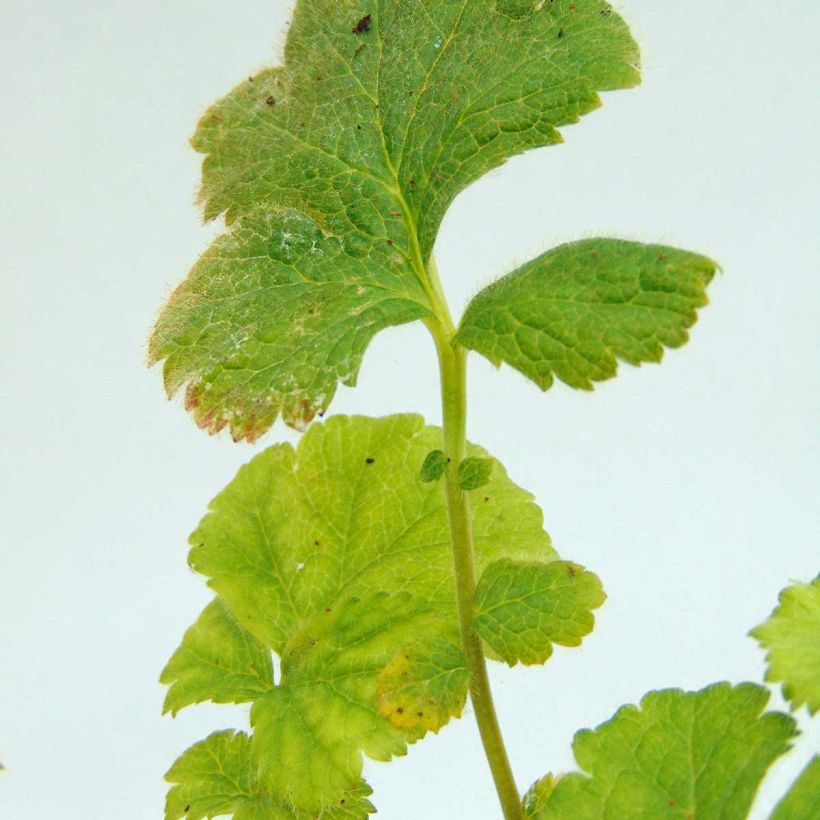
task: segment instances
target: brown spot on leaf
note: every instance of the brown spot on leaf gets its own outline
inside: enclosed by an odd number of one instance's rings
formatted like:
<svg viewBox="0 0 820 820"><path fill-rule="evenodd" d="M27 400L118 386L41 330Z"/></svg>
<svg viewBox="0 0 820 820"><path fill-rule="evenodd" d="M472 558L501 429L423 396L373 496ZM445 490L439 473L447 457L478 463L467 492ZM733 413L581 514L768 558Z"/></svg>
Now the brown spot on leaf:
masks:
<svg viewBox="0 0 820 820"><path fill-rule="evenodd" d="M569 564L568 564L566 568L567 575L572 578L576 576L576 571L573 565Z"/></svg>
<svg viewBox="0 0 820 820"><path fill-rule="evenodd" d="M661 252L658 257L658 261L662 261L666 259L666 254L662 252Z"/></svg>
<svg viewBox="0 0 820 820"><path fill-rule="evenodd" d="M372 465L375 461L376 460L372 457L368 457L365 459L365 463L368 465Z"/></svg>
<svg viewBox="0 0 820 820"><path fill-rule="evenodd" d="M559 40L563 38L565 34L565 30L563 28L559 30L557 35Z"/></svg>
<svg viewBox="0 0 820 820"><path fill-rule="evenodd" d="M271 95L267 97L265 101L268 106L274 106L276 102L275 98Z"/></svg>
<svg viewBox="0 0 820 820"><path fill-rule="evenodd" d="M364 16L357 22L352 30L356 34L362 34L370 30L372 22L372 15L368 14Z"/></svg>

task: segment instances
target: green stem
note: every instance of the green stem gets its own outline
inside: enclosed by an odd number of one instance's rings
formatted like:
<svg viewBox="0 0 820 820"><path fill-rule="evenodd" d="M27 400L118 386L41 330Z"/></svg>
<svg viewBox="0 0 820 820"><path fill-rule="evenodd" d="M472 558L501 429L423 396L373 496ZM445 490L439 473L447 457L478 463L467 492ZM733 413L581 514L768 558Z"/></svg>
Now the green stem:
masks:
<svg viewBox="0 0 820 820"><path fill-rule="evenodd" d="M458 616L462 649L469 674L469 691L482 741L502 808L505 820L524 820L522 805L502 737L493 701L482 643L474 625L474 603L476 587L476 572L469 499L468 494L459 487L458 466L466 455L466 348L451 343L455 330L434 264L431 259L428 274L436 300L436 320L427 321L427 325L435 341L440 368L443 416L443 449L449 461L445 476L445 489L452 544Z"/></svg>

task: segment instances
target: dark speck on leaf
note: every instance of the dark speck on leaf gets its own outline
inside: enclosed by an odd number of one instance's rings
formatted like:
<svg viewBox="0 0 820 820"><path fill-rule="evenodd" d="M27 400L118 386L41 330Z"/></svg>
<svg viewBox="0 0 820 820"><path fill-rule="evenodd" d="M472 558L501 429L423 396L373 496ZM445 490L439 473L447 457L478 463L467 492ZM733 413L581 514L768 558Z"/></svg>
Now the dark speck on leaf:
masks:
<svg viewBox="0 0 820 820"><path fill-rule="evenodd" d="M557 35L559 39L563 38L565 33L565 31L563 28L558 31L558 35Z"/></svg>
<svg viewBox="0 0 820 820"><path fill-rule="evenodd" d="M358 46L354 54L354 57L358 57L359 55L365 47L367 43L362 43L362 44Z"/></svg>
<svg viewBox="0 0 820 820"><path fill-rule="evenodd" d="M575 569L572 565L568 565L567 568L567 575L570 577L575 577L576 573Z"/></svg>
<svg viewBox="0 0 820 820"><path fill-rule="evenodd" d="M387 243L389 246L393 246L394 243L393 240L388 239L387 242Z"/></svg>
<svg viewBox="0 0 820 820"><path fill-rule="evenodd" d="M315 546L319 546L320 545L320 541L319 539L315 539L313 543L314 543Z"/></svg>
<svg viewBox="0 0 820 820"><path fill-rule="evenodd" d="M326 614L327 613L330 613L332 610L333 609L329 607L325 609Z"/></svg>
<svg viewBox="0 0 820 820"><path fill-rule="evenodd" d="M369 457L365 459L365 463L369 465L373 464L375 461L376 460L372 457Z"/></svg>
<svg viewBox="0 0 820 820"><path fill-rule="evenodd" d="M404 713L404 709L402 707L398 707L395 711L399 714L403 714Z"/></svg>
<svg viewBox="0 0 820 820"><path fill-rule="evenodd" d="M666 254L662 252L661 252L658 257L659 261L662 261L666 259Z"/></svg>
<svg viewBox="0 0 820 820"><path fill-rule="evenodd" d="M275 105L275 99L272 95L267 97L265 101L268 106L271 106Z"/></svg>
<svg viewBox="0 0 820 820"><path fill-rule="evenodd" d="M361 34L369 31L372 23L372 16L369 14L367 14L358 21L354 27L352 31L357 34Z"/></svg>
<svg viewBox="0 0 820 820"><path fill-rule="evenodd" d="M485 502L488 502L489 501L489 497L487 496L485 496L484 499Z"/></svg>

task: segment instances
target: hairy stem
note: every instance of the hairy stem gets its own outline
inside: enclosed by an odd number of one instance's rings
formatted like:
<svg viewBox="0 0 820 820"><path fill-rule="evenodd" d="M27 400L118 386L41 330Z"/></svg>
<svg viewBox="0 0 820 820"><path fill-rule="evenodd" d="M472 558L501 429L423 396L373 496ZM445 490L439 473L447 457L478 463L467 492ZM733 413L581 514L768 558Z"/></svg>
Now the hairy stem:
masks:
<svg viewBox="0 0 820 820"><path fill-rule="evenodd" d="M492 697L483 646L474 625L474 602L476 586L476 572L469 500L468 494L459 487L458 467L466 454L466 348L450 343L455 331L434 263L431 259L429 274L436 300L436 319L426 323L435 341L439 361L443 412L443 449L449 461L445 475L445 489L452 545L458 614L462 649L469 675L469 690L483 744L503 811L505 820L524 820L520 798L503 741Z"/></svg>

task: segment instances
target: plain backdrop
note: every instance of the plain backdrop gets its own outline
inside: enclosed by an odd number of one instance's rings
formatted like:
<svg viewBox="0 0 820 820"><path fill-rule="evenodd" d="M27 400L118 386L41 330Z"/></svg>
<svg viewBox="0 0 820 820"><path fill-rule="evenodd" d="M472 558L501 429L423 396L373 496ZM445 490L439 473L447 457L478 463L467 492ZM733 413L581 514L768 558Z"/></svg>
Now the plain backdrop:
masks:
<svg viewBox="0 0 820 820"><path fill-rule="evenodd" d="M724 266L687 348L667 354L663 366L628 367L590 395L559 385L544 395L515 372L470 358L470 435L503 460L513 478L537 494L558 550L600 573L610 597L581 650L559 650L545 668L491 671L502 726L521 788L546 772L572 769L571 738L577 729L596 725L652 688L762 679L763 655L745 632L766 617L789 579L810 580L820 567L817 467L820 448L818 214L820 122L816 98L820 6L813 0L779 2L623 0L619 5L644 49L644 85L605 97L604 108L565 130L566 144L517 157L460 196L445 220L436 253L455 312L484 284L553 244L605 234L673 244L709 254ZM176 402L164 400L159 372L145 369L145 339L161 302L221 227L203 226L194 202L201 160L186 144L201 110L249 73L278 58L290 4L281 0L5 1L0 4L2 128L0 132L0 345L0 625L0 816L5 820L150 820L162 817L163 773L179 752L214 729L246 725L245 708L203 706L163 719L158 672L210 595L185 563L186 540L211 498L257 450L297 435L279 425L254 448L203 435ZM499 815L470 710L465 717L391 764L365 764L384 820L495 820ZM418 324L381 333L367 354L357 389L340 389L333 413L421 411L431 423L440 420L432 344ZM802 710L803 735L794 751L773 768L752 815L762 819L820 741Z"/></svg>

